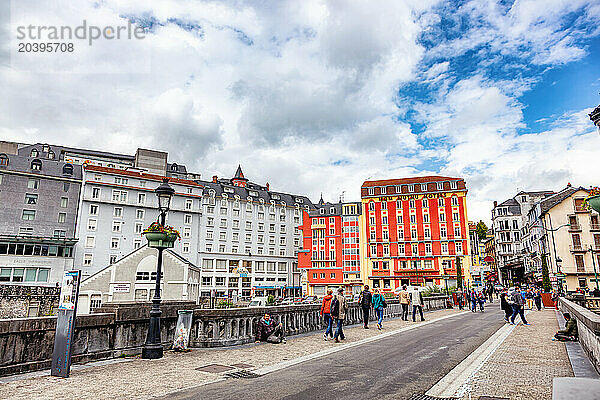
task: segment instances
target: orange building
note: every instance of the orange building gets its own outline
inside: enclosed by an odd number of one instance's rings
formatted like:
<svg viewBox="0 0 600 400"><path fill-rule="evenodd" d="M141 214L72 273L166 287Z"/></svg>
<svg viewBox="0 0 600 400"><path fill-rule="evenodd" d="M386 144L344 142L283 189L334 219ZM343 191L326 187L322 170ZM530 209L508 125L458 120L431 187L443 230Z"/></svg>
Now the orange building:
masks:
<svg viewBox="0 0 600 400"><path fill-rule="evenodd" d="M467 190L464 179L458 178L435 176L369 181L365 181L361 188L362 210L364 221L360 234L364 244L363 281L370 285L390 292L403 284L453 286L457 285L457 262L461 266L463 286L467 286L471 283L470 268L470 248L466 200Z"/></svg>

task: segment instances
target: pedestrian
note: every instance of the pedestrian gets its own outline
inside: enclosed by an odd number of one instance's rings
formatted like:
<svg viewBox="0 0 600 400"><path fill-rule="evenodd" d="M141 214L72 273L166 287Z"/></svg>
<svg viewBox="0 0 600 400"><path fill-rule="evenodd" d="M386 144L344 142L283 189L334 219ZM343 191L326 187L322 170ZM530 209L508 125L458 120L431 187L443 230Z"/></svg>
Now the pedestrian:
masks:
<svg viewBox="0 0 600 400"><path fill-rule="evenodd" d="M493 295L494 289L492 285L490 285L488 286L487 295L488 293L490 303L493 303Z"/></svg>
<svg viewBox="0 0 600 400"><path fill-rule="evenodd" d="M500 295L501 309L503 310L505 314L504 318L507 323L510 323L509 318L512 316L513 310L509 300L508 297L506 290L504 290Z"/></svg>
<svg viewBox="0 0 600 400"><path fill-rule="evenodd" d="M591 293L591 296L596 297L600 297L600 290L597 286L596 289L595 287Z"/></svg>
<svg viewBox="0 0 600 400"><path fill-rule="evenodd" d="M463 310L463 296L462 291L457 291L456 294L457 302L460 310Z"/></svg>
<svg viewBox="0 0 600 400"><path fill-rule="evenodd" d="M400 302L402 308L402 312L401 319L405 321L408 321L408 310L410 302L410 296L407 290L407 286L403 284L402 289L399 293L399 304Z"/></svg>
<svg viewBox="0 0 600 400"><path fill-rule="evenodd" d="M332 301L331 306L331 316L335 319L336 323L336 330L334 336L334 341L338 344L340 340L344 340L345 336L343 330L343 323L345 319L347 310L347 302L345 297L343 293L344 289L339 287L337 294Z"/></svg>
<svg viewBox="0 0 600 400"><path fill-rule="evenodd" d="M538 311L541 311L542 307L542 299L541 292L538 288L534 293L533 297L536 307Z"/></svg>
<svg viewBox="0 0 600 400"><path fill-rule="evenodd" d="M478 300L478 297L474 289L473 288L470 294L471 304L471 310L474 314L476 311L477 304Z"/></svg>
<svg viewBox="0 0 600 400"><path fill-rule="evenodd" d="M480 307L480 311L483 312L484 312L484 305L486 297L485 296L481 291L478 295L478 303Z"/></svg>
<svg viewBox="0 0 600 400"><path fill-rule="evenodd" d="M527 304L527 309L532 310L533 310L533 306L534 302L533 297L534 299L534 295L531 289L532 288L527 288L527 290L525 292L525 297Z"/></svg>
<svg viewBox="0 0 600 400"><path fill-rule="evenodd" d="M322 316L327 327L324 333L324 339L326 342L328 335L333 339L333 334L331 312L331 302L333 298L332 292L333 293L332 289L328 289L327 294L323 299L320 312Z"/></svg>
<svg viewBox="0 0 600 400"><path fill-rule="evenodd" d="M413 322L416 322L416 312L418 311L420 315L421 319L421 321L424 321L423 310L423 299L418 287L414 287L414 289L411 293L412 314L412 318Z"/></svg>
<svg viewBox="0 0 600 400"><path fill-rule="evenodd" d="M364 329L369 329L368 325L369 319L369 314L372 303L372 295L369 290L369 286L365 284L364 288L359 297L359 304L362 310L363 321L364 325Z"/></svg>
<svg viewBox="0 0 600 400"><path fill-rule="evenodd" d="M514 325L514 322L517 315L519 315L524 325L530 325L526 320L524 314L524 306L525 300L521 291L517 286L513 292L512 299L513 305L512 303L513 312L511 318L511 325Z"/></svg>
<svg viewBox="0 0 600 400"><path fill-rule="evenodd" d="M372 301L373 307L377 316L378 320L377 326L380 331L382 328L383 314L384 310L387 306L384 296L381 293L380 289L375 289L375 293L372 297Z"/></svg>

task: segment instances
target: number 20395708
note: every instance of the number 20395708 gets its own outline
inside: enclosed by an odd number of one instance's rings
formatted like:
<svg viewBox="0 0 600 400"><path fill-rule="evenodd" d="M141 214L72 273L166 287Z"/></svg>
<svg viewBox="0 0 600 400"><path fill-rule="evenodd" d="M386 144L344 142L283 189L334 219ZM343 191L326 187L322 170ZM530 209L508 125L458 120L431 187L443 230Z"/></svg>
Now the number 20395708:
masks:
<svg viewBox="0 0 600 400"><path fill-rule="evenodd" d="M35 42L31 43L27 42L18 43L18 52L29 52L38 53L49 52L47 53L56 52L62 52L64 53L69 52L69 53L74 51L74 44L69 42L70 43L62 42L55 42L39 43Z"/></svg>

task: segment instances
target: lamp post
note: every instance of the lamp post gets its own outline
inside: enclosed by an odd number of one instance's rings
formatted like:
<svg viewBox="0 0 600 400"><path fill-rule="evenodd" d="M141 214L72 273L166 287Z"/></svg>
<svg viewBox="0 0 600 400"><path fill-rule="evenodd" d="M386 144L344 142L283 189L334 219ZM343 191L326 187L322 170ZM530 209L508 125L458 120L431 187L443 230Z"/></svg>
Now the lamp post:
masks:
<svg viewBox="0 0 600 400"><path fill-rule="evenodd" d="M155 290L150 313L150 318L149 327L146 340L142 350L142 358L147 359L157 359L163 357L163 348L160 335L160 321L161 313L160 306L161 300L160 291L160 287L162 267L162 255L165 247L160 245L152 247L157 247L158 253ZM164 227L165 225L166 215L169 210L172 197L175 191L168 183L168 178L164 178L162 184L154 190L158 198L159 213L159 224Z"/></svg>
<svg viewBox="0 0 600 400"><path fill-rule="evenodd" d="M594 246L596 245L590 245L589 251L591 252L592 259L594 271L594 275L596 288L598 290L600 290L598 282L598 278L595 260L595 253Z"/></svg>
<svg viewBox="0 0 600 400"><path fill-rule="evenodd" d="M566 275L562 273L561 269L562 259L559 257L556 258L557 268L557 272L555 275L558 281L559 285L559 295L563 295L563 285L562 281L565 276Z"/></svg>

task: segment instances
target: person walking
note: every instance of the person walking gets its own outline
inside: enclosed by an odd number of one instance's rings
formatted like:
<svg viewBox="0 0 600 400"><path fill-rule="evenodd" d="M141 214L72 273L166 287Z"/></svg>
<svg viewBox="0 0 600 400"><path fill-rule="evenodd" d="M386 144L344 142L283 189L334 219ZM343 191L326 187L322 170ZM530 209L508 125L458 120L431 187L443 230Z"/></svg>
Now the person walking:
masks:
<svg viewBox="0 0 600 400"><path fill-rule="evenodd" d="M402 289L399 293L399 304L400 302L402 308L402 312L401 319L405 321L408 321L408 310L410 302L410 296L407 290L407 286L403 284Z"/></svg>
<svg viewBox="0 0 600 400"><path fill-rule="evenodd" d="M478 295L477 301L480 307L480 311L483 312L484 312L484 305L486 297L485 296L482 291Z"/></svg>
<svg viewBox="0 0 600 400"><path fill-rule="evenodd" d="M384 296L381 293L380 289L375 289L375 293L372 297L372 304L378 319L377 327L380 331L382 329L383 313L384 310L387 306Z"/></svg>
<svg viewBox="0 0 600 400"><path fill-rule="evenodd" d="M418 311L420 315L421 319L421 321L424 321L423 310L423 299L418 287L414 287L414 289L411 293L411 303L413 307L412 310L412 318L413 322L416 322L416 312Z"/></svg>
<svg viewBox="0 0 600 400"><path fill-rule="evenodd" d="M326 341L328 336L333 337L333 333L331 313L331 302L333 298L332 292L333 293L332 289L328 289L327 294L323 299L320 312L321 316L322 316L327 327L324 333L324 340Z"/></svg>
<svg viewBox="0 0 600 400"><path fill-rule="evenodd" d="M508 295L506 291L503 291L500 295L501 308L504 312L505 314L504 318L506 322L506 323L510 323L509 318L512 316L513 310L508 298Z"/></svg>
<svg viewBox="0 0 600 400"><path fill-rule="evenodd" d="M517 286L513 292L512 299L512 304L513 312L511 318L511 325L514 325L514 322L517 315L519 315L524 325L530 325L526 320L524 314L524 303L525 303L523 295Z"/></svg>
<svg viewBox="0 0 600 400"><path fill-rule="evenodd" d="M336 323L336 330L334 336L334 342L339 343L340 339L344 341L345 337L343 330L343 323L345 319L347 310L347 302L345 297L343 293L344 289L339 287L338 294L333 298L331 306L331 316L335 319Z"/></svg>
<svg viewBox="0 0 600 400"><path fill-rule="evenodd" d="M460 310L463 310L463 295L462 291L457 291L456 294L457 302Z"/></svg>
<svg viewBox="0 0 600 400"><path fill-rule="evenodd" d="M525 292L524 296L526 300L527 305L527 309L532 310L533 310L533 306L534 302L533 297L534 299L534 294L531 289L532 288L527 288Z"/></svg>
<svg viewBox="0 0 600 400"><path fill-rule="evenodd" d="M538 311L541 311L542 307L542 299L541 292L538 288L534 293L533 297L536 307Z"/></svg>
<svg viewBox="0 0 600 400"><path fill-rule="evenodd" d="M372 303L372 295L369 290L369 286L365 284L364 288L359 297L359 304L362 310L364 329L369 329L368 325L369 319L369 314Z"/></svg>
<svg viewBox="0 0 600 400"><path fill-rule="evenodd" d="M471 306L471 310L474 314L476 311L478 299L478 298L477 294L473 288L470 294Z"/></svg>
<svg viewBox="0 0 600 400"><path fill-rule="evenodd" d="M493 303L493 295L494 289L492 285L488 285L487 294L489 298L489 302L492 303Z"/></svg>

